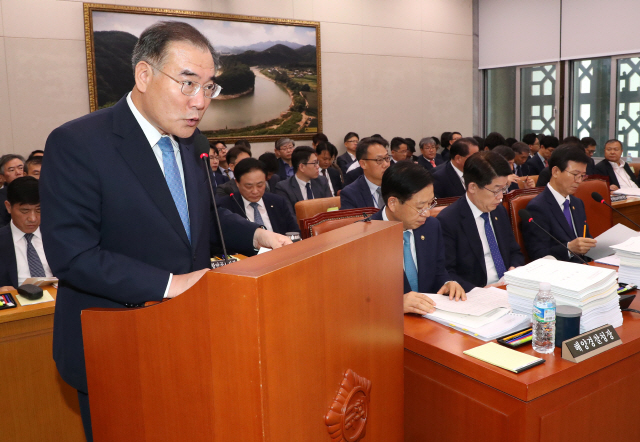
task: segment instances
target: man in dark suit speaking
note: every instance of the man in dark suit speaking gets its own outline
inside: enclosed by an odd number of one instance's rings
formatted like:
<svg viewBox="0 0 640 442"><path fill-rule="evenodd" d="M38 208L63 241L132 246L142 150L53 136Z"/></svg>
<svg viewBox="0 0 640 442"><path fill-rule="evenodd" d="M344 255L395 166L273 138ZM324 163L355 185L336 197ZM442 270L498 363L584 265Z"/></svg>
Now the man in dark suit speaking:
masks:
<svg viewBox="0 0 640 442"><path fill-rule="evenodd" d="M121 308L177 296L192 286L210 267L210 247L219 241L204 165L195 156L193 141L197 127L212 98L219 93L220 87L213 82L216 70L212 44L195 28L180 22L159 22L143 31L133 51L135 88L112 107L94 112L55 129L48 138L40 185L44 249L53 272L60 280L54 319L53 357L62 378L78 390L85 433L92 440L80 314L86 308ZM285 237L269 231L221 208L220 222L226 243L235 250L250 252L261 246L273 248L291 242Z"/></svg>

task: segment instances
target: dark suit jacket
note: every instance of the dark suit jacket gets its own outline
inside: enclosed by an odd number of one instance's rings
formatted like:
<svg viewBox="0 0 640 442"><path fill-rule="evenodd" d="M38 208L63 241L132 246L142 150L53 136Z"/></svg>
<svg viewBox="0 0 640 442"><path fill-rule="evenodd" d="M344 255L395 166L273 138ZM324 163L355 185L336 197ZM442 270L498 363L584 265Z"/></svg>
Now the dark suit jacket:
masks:
<svg viewBox="0 0 640 442"><path fill-rule="evenodd" d="M297 181L295 175L287 179L277 183L274 193L282 196L289 202L292 213L295 213L295 204L300 201L303 201L304 199ZM332 197L327 180L322 176L319 177L310 181L314 199Z"/></svg>
<svg viewBox="0 0 640 442"><path fill-rule="evenodd" d="M538 174L538 178L536 183L536 187L543 187L547 185L550 180L551 176L550 167L546 167Z"/></svg>
<svg viewBox="0 0 640 442"><path fill-rule="evenodd" d="M595 167L596 167L597 174L608 176L611 184L620 187L619 182L613 168L608 160L604 159L598 163ZM624 169L634 183L638 184L638 181L635 176L628 163L625 162Z"/></svg>
<svg viewBox="0 0 640 442"><path fill-rule="evenodd" d="M331 196L336 196L337 192L341 190L343 187L341 176L339 171L332 167L327 168L327 173L331 181L331 184L335 193ZM320 175L323 176L321 170Z"/></svg>
<svg viewBox="0 0 640 442"><path fill-rule="evenodd" d="M288 232L301 232L295 217L291 211L288 202L282 196L265 192L262 198L274 232L285 235ZM218 200L219 206L224 208L245 218L244 205L241 194L237 193L233 197L227 196L223 197Z"/></svg>
<svg viewBox="0 0 640 442"><path fill-rule="evenodd" d="M442 158L444 162L450 161L450 151L448 148L444 148L442 152L439 154Z"/></svg>
<svg viewBox="0 0 640 442"><path fill-rule="evenodd" d="M231 193L238 194L239 192L235 179L233 180L229 180L223 184L218 186L215 190L216 197L221 197L230 195ZM215 199L218 201L218 198Z"/></svg>
<svg viewBox="0 0 640 442"><path fill-rule="evenodd" d="M219 186L224 184L229 181L229 178L221 173L220 169L219 169L215 172L211 171L212 184L214 188L214 190Z"/></svg>
<svg viewBox="0 0 640 442"><path fill-rule="evenodd" d="M528 159L524 164L520 166L517 175L521 177L532 175L536 175L535 173L531 173L531 171L528 163Z"/></svg>
<svg viewBox="0 0 640 442"><path fill-rule="evenodd" d="M437 169L432 171L432 175L434 179L434 191L436 198L455 197L464 195L466 191L459 177L450 162L447 162Z"/></svg>
<svg viewBox="0 0 640 442"><path fill-rule="evenodd" d="M550 189L546 187L543 191L528 203L527 208L533 220L564 245L576 238L576 234L569 226L564 215ZM552 255L559 260L581 263L579 259L575 256L570 259L567 250L552 239L539 228L526 220L522 220L521 225L527 251L531 261L548 255ZM576 197L570 195L571 211L576 231L582 236L583 227L586 223L586 214L583 201ZM587 226L587 238L591 236Z"/></svg>
<svg viewBox="0 0 640 442"><path fill-rule="evenodd" d="M431 170L435 168L432 165L424 156L420 155L418 158L418 164L419 164L427 170ZM440 154L436 154L436 156L434 160L437 168L438 165L445 163L441 155Z"/></svg>
<svg viewBox="0 0 640 442"><path fill-rule="evenodd" d="M46 142L46 156L40 182L42 230L45 253L52 271L60 280L54 317L53 356L62 378L76 389L87 392L80 314L86 308L118 308L162 299L171 273L178 275L210 267L211 246L219 243L215 216L211 216L212 205L207 176L208 171L196 157L192 138L179 140L190 220L191 242L189 241L162 171L148 141L123 97L116 105L92 113L63 125L52 132ZM258 226L220 208L220 221L228 247L249 253L253 252L253 235Z"/></svg>
<svg viewBox="0 0 640 442"><path fill-rule="evenodd" d="M279 163L279 169L278 174L280 178L281 181L283 181L290 177L287 176L286 170L286 166L289 166L280 158L278 159Z"/></svg>
<svg viewBox="0 0 640 442"><path fill-rule="evenodd" d="M530 176L531 175L539 175L541 171L545 168L545 165L538 154L536 154L532 157L528 159L525 165L528 166Z"/></svg>
<svg viewBox="0 0 640 442"><path fill-rule="evenodd" d="M0 227L8 225L11 220L11 217L6 208L4 203L7 199L7 190L8 186L6 184L0 191Z"/></svg>
<svg viewBox="0 0 640 442"><path fill-rule="evenodd" d="M423 225L418 228L413 230L415 242L418 277L418 291L422 293L436 293L444 284L452 279L446 269L445 264L445 246L440 225L436 219L432 217L428 217ZM410 292L411 288L405 273L404 278L404 293ZM374 220L382 220L382 209L371 217Z"/></svg>
<svg viewBox="0 0 640 442"><path fill-rule="evenodd" d="M369 207L375 207L374 204L372 195L364 176L364 175L359 177L352 183L343 188L340 195L341 206L341 210Z"/></svg>
<svg viewBox="0 0 640 442"><path fill-rule="evenodd" d="M342 171L343 175L347 175L347 170L355 160L354 159L353 161L347 151L341 155L337 157L336 162Z"/></svg>
<svg viewBox="0 0 640 442"><path fill-rule="evenodd" d="M596 168L595 161L592 159L594 158L589 158L589 163L588 161L586 173L588 175L595 175L599 174Z"/></svg>
<svg viewBox="0 0 640 442"><path fill-rule="evenodd" d="M0 228L0 287L7 286L18 287L18 282L17 265L11 228L10 224Z"/></svg>
<svg viewBox="0 0 640 442"><path fill-rule="evenodd" d="M484 287L487 283L487 275L483 249L476 222L466 197L463 197L441 211L436 218L440 223L442 227L445 247L446 267L452 279L458 281L467 292L477 286ZM501 203L490 215L495 235L506 269L523 265L524 257L511 229L508 213Z"/></svg>
<svg viewBox="0 0 640 442"><path fill-rule="evenodd" d="M344 186L351 184L364 174L362 167L358 167L353 170L349 172L345 175L344 184Z"/></svg>

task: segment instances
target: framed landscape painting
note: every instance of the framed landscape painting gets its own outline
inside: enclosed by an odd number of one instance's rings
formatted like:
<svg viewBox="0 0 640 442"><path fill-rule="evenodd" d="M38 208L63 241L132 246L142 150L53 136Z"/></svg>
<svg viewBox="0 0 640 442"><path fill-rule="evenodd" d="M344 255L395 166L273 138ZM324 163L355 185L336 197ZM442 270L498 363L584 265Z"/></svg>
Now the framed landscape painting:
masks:
<svg viewBox="0 0 640 442"><path fill-rule="evenodd" d="M131 65L132 51L142 31L155 22L170 20L183 21L192 25L209 39L220 56L221 66L214 81L222 86L221 94L212 101L198 128L208 137L233 141L243 138L253 141L270 141L285 136L297 139L308 139L322 130L320 51L320 30L318 22L313 22L162 9L91 4L85 4L84 8L90 107L92 111L113 105L134 87L133 69Z"/></svg>

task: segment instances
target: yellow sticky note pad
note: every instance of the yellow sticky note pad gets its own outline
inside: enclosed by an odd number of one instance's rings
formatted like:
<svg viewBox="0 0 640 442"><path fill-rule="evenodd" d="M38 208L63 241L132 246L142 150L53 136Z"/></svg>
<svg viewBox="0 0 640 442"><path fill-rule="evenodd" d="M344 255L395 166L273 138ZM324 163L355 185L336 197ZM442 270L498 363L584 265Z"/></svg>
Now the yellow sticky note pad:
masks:
<svg viewBox="0 0 640 442"><path fill-rule="evenodd" d="M463 352L467 355L515 373L519 373L527 369L535 366L544 363L544 359L533 356L505 347L493 342L485 344Z"/></svg>

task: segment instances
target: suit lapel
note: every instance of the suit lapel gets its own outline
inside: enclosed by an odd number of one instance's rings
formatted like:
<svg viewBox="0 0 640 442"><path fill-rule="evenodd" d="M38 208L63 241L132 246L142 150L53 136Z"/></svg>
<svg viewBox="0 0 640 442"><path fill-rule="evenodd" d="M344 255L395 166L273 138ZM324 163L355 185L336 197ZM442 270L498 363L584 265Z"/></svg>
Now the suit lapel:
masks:
<svg viewBox="0 0 640 442"><path fill-rule="evenodd" d="M301 190L296 179L295 175L293 175L293 176L289 178L289 184L293 193L294 194L296 198L296 202L305 200L301 192Z"/></svg>
<svg viewBox="0 0 640 442"><path fill-rule="evenodd" d="M489 215L493 224L494 232L505 267L507 268L509 261L507 258L510 256L507 239L505 237L511 229L510 223L503 216L503 212L497 208L489 214Z"/></svg>
<svg viewBox="0 0 640 442"><path fill-rule="evenodd" d="M463 232L468 236L470 248L481 266L485 275L486 275L486 264L484 258L484 251L482 247L482 242L479 234L477 225L470 207L464 194L459 201L462 207L460 212L461 220L461 224L463 228ZM478 244L480 247L472 247L471 244Z"/></svg>
<svg viewBox="0 0 640 442"><path fill-rule="evenodd" d="M360 187L361 195L363 198L366 205L365 207L375 207L372 195L369 187L364 176L365 175L362 175L360 181Z"/></svg>
<svg viewBox="0 0 640 442"><path fill-rule="evenodd" d="M273 231L277 232L281 231L282 226L279 223L278 213L277 213L275 208L272 205L272 201L269 201L263 197L263 202L269 218Z"/></svg>
<svg viewBox="0 0 640 442"><path fill-rule="evenodd" d="M460 195L460 194L464 194L466 190L465 189L458 175L454 169L454 167L450 162L449 165L447 173L449 174L449 178L453 187L456 189L456 193Z"/></svg>
<svg viewBox="0 0 640 442"><path fill-rule="evenodd" d="M6 252L6 256L9 267L9 272L13 288L18 288L18 282L17 265L15 249L13 238L13 234L10 226L8 226L8 237L10 248L8 245Z"/></svg>
<svg viewBox="0 0 640 442"><path fill-rule="evenodd" d="M548 188L545 188L544 192L547 203L551 208L551 211L556 220L562 227L565 232L570 238L574 238L575 234L569 226L565 217L563 211L559 206L554 196Z"/></svg>
<svg viewBox="0 0 640 442"><path fill-rule="evenodd" d="M570 208L575 226L577 234L582 234L584 227L587 223L586 217L586 213L575 210L577 197L570 196Z"/></svg>

